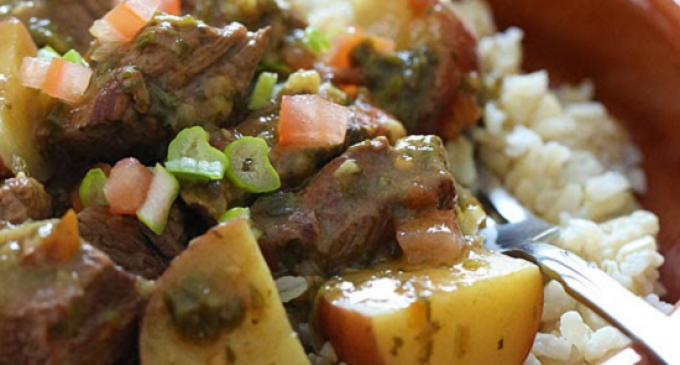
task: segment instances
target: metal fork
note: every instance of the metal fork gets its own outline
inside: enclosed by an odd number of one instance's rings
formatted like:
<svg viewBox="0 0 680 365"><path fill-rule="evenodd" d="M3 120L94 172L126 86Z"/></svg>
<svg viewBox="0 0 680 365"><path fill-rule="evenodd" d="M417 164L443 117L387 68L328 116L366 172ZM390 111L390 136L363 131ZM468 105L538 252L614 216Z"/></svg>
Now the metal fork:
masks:
<svg viewBox="0 0 680 365"><path fill-rule="evenodd" d="M486 237L486 248L499 251L508 255L528 260L538 265L544 275L561 283L569 294L578 301L593 310L631 338L644 346L660 360L667 365L680 365L680 345L673 333L680 334L680 328L673 328L668 317L626 289L605 273L571 252L559 248L546 242L553 239L559 235L559 228L538 218L526 209L504 189L492 173L483 167L479 168L479 198L499 221L510 224L496 224L492 221L483 232Z"/></svg>

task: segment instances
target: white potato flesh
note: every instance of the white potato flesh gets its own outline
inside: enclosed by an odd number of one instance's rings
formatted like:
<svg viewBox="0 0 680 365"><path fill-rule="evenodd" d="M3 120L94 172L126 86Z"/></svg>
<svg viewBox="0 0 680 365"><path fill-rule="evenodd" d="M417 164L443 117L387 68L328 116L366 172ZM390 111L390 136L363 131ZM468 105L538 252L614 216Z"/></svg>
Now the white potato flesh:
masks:
<svg viewBox="0 0 680 365"><path fill-rule="evenodd" d="M269 269L251 232L250 226L245 219L240 218L218 226L191 242L189 248L174 260L169 268L158 281L156 290L152 295L146 309L140 337L140 351L142 363L146 365L168 364L179 365L257 365L302 365L310 363L297 336L290 324ZM187 338L171 312L168 295L173 290L182 289L183 279L196 278L194 282L201 285L203 294L207 296L207 303L216 303L222 314L224 304L237 298L244 317L204 339Z"/></svg>
<svg viewBox="0 0 680 365"><path fill-rule="evenodd" d="M36 47L23 23L15 19L11 19L0 22L0 44L2 48L0 55L0 157L7 168L12 168L15 161L20 160L24 161L26 166L25 172L40 180L46 180L49 176L49 169L39 152L33 133L37 123L43 120L49 107L49 99L37 90L22 86L20 82L20 67L24 57L35 57L37 53Z"/></svg>
<svg viewBox="0 0 680 365"><path fill-rule="evenodd" d="M475 254L465 263L452 267L425 268L402 272L396 267L389 272L368 270L348 274L326 284L319 295L315 318L321 330L334 346L341 359L352 365L408 365L424 363L432 365L521 365L530 351L541 317L543 298L543 280L539 269L530 263L494 253Z"/></svg>

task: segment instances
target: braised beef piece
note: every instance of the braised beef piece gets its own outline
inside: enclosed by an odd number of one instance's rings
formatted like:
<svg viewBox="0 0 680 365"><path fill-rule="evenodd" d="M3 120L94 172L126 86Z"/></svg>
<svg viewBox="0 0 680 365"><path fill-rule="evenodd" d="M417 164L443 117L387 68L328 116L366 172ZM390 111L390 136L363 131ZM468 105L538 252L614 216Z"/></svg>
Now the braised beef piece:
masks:
<svg viewBox="0 0 680 365"><path fill-rule="evenodd" d="M436 209L449 210L454 209L456 194L454 181L447 169L447 160L441 140L434 136L412 136L400 140L394 148L382 137L352 146L344 154L327 164L308 184L304 189L296 193L281 192L260 197L251 208L253 227L262 233L259 244L275 276L288 275L334 275L345 267L366 265L383 254L392 255L399 253L394 238L393 221Z"/></svg>
<svg viewBox="0 0 680 365"><path fill-rule="evenodd" d="M166 270L172 259L184 250L188 241L188 236L184 226L184 215L176 204L171 210L165 231L159 237L134 216L126 216L110 213L108 207L89 207L78 213L80 233L83 238L94 246L106 253L113 261L129 272L139 275L148 279L156 279Z"/></svg>
<svg viewBox="0 0 680 365"><path fill-rule="evenodd" d="M402 121L409 132L413 134L435 134L448 138L454 137L465 127L474 124L481 115L476 97L479 92L475 83L477 66L476 45L475 39L451 10L435 1L426 1L432 6L413 22L421 25L422 31L414 34L414 38L409 44L409 48L391 52L381 51L376 48L372 39L368 38L361 42L351 51L350 58L351 68L333 72L335 82L365 85L370 91L372 101L378 106L383 108Z"/></svg>
<svg viewBox="0 0 680 365"><path fill-rule="evenodd" d="M40 129L37 134L45 155L53 162L68 161L79 164L104 161L112 163L124 157L134 156L146 161L159 160L165 153L166 143L179 130L191 125L223 124L236 107L249 85L255 69L264 51L269 31L265 29L252 33L240 24L233 23L222 28L214 28L192 18L158 15L137 36L131 43L109 50L110 45L97 45L91 50L93 73L90 85L83 98L75 105L58 104L53 110L45 127Z"/></svg>
<svg viewBox="0 0 680 365"><path fill-rule="evenodd" d="M297 189L329 161L338 156L350 146L359 142L380 136L386 136L393 143L406 134L403 126L391 116L362 99L358 99L350 107L351 115L344 144L333 148L316 147L310 148L281 148L278 144L279 107L272 105L254 112L244 121L237 126L229 129L211 132L211 143L221 151L231 142L243 136L254 136L263 138L270 146L269 159L281 178L283 190ZM250 205L256 199L254 195L236 187L226 180L191 186L183 186L181 196L185 203L200 213L209 223L214 223L229 207Z"/></svg>
<svg viewBox="0 0 680 365"><path fill-rule="evenodd" d="M0 157L0 179L3 179L11 177L14 175L11 169L5 165L5 164L1 156Z"/></svg>
<svg viewBox="0 0 680 365"><path fill-rule="evenodd" d="M101 18L116 5L116 0L46 0L47 8L47 13L51 21L55 26L57 31L68 39L73 47L82 53L86 53L93 38L89 31L94 21Z"/></svg>
<svg viewBox="0 0 680 365"><path fill-rule="evenodd" d="M5 180L0 187L0 221L5 221L12 224L19 224L29 220L37 220L50 218L52 215L52 208L51 199L40 182L32 178L27 177L20 173L19 176Z"/></svg>
<svg viewBox="0 0 680 365"><path fill-rule="evenodd" d="M249 30L254 30L269 26L272 30L266 53L260 66L260 70L274 72L285 75L298 69L311 69L316 59L316 55L301 44L304 36L304 30L308 25L304 16L292 8L288 0L269 0L237 1L226 4L221 0L183 0L182 5L184 13L191 14L213 26L222 26L230 22L238 22L245 25Z"/></svg>
<svg viewBox="0 0 680 365"><path fill-rule="evenodd" d="M247 191L240 189L235 186L225 177L224 179L201 184L182 186L180 193L182 201L191 209L209 226L216 224L220 217L231 207L241 207L250 205L255 200L255 195Z"/></svg>
<svg viewBox="0 0 680 365"><path fill-rule="evenodd" d="M60 365L84 364L93 365L112 365L130 349L135 347L137 318L143 308L143 299L137 288L137 278L119 269L104 253L85 243L67 256L57 257L38 242L26 239L21 241L8 243L0 249L3 253L0 263L0 365L39 365L43 364Z"/></svg>
<svg viewBox="0 0 680 365"><path fill-rule="evenodd" d="M351 56L352 65L361 69L359 82L365 84L370 90L373 101L389 110L404 121L409 130L413 132L419 130L418 122L432 112L437 100L432 99L430 94L433 90L437 79L437 67L440 60L436 52L428 46L421 46L412 50L390 53L382 53L376 50L371 40L366 40L353 49Z"/></svg>

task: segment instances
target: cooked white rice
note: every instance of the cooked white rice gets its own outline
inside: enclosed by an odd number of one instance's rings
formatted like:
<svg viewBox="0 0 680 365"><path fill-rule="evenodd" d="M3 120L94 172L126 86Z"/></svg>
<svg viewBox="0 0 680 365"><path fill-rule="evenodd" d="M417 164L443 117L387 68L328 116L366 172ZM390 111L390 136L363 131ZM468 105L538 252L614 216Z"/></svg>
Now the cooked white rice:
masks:
<svg viewBox="0 0 680 365"><path fill-rule="evenodd" d="M485 87L484 122L466 136L448 143L454 173L459 183L473 187L476 177L474 158L491 169L517 199L539 216L562 226L563 230L556 244L578 254L604 271L634 293L642 297L661 311L669 312L672 307L658 299L665 292L659 283L659 268L664 260L657 250L658 219L654 214L638 209L633 192L644 192L646 185L644 174L640 168L641 154L631 143L628 136L602 104L592 101L594 87L586 82L576 87L550 89L548 72L522 73L522 30L511 28L502 33L491 34L488 20L491 16L481 0L467 0L454 6L465 19L472 19L471 25L480 36L479 49L482 68L482 83ZM630 343L628 339L594 313L570 298L558 282L548 282L545 287L545 302L540 331L535 340L533 350L524 365L593 364Z"/></svg>

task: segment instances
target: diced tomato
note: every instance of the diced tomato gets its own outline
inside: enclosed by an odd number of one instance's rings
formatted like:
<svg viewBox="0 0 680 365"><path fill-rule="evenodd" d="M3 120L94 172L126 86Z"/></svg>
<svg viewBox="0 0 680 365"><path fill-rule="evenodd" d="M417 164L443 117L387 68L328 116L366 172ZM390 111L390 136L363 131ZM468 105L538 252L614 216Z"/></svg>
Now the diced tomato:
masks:
<svg viewBox="0 0 680 365"><path fill-rule="evenodd" d="M368 36L358 29L353 27L348 29L347 33L336 36L333 40L328 63L331 66L339 68L346 68L350 67L350 56L353 49L364 40L369 39L373 42L373 45L376 50L383 53L394 51L396 47L395 42L389 39L375 36Z"/></svg>
<svg viewBox="0 0 680 365"><path fill-rule="evenodd" d="M330 147L340 145L344 142L351 111L346 107L328 101L317 95L295 95L293 96L283 96L279 124L279 145L283 147Z"/></svg>
<svg viewBox="0 0 680 365"><path fill-rule="evenodd" d="M119 3L101 19L96 21L90 29L91 34L103 42L130 42L142 28L147 24L154 14L161 7L161 0L124 0Z"/></svg>
<svg viewBox="0 0 680 365"><path fill-rule="evenodd" d="M172 15L181 15L182 13L182 1L180 0L161 0L161 6L157 9L165 13Z"/></svg>
<svg viewBox="0 0 680 365"><path fill-rule="evenodd" d="M104 193L109 204L111 213L134 215L143 204L146 198L153 176L151 170L143 165L134 158L128 158L118 162L111 170L109 178L104 187Z"/></svg>
<svg viewBox="0 0 680 365"><path fill-rule="evenodd" d="M25 57L22 61L20 73L21 82L24 86L37 89L41 89L45 83L50 68L51 60L43 58L29 57Z"/></svg>
<svg viewBox="0 0 680 365"><path fill-rule="evenodd" d="M69 62L56 57L49 60L38 58L27 57L23 59L21 69L21 83L25 86L40 89L47 94L53 97L69 103L75 103L84 93L87 89L92 75L92 71L89 67Z"/></svg>
<svg viewBox="0 0 680 365"><path fill-rule="evenodd" d="M58 93L60 88L61 76L64 70L65 65L67 62L57 58L53 58L50 63L47 75L41 89L47 94L52 96Z"/></svg>
<svg viewBox="0 0 680 365"><path fill-rule="evenodd" d="M160 6L158 10L162 11L168 14L177 16L181 15L181 0L161 0L161 2Z"/></svg>
<svg viewBox="0 0 680 365"><path fill-rule="evenodd" d="M46 82L42 89L46 94L70 103L76 102L86 91L90 81L93 72L89 67L76 64L57 58L53 58L47 77Z"/></svg>
<svg viewBox="0 0 680 365"><path fill-rule="evenodd" d="M450 264L456 261L462 254L465 241L453 212L436 210L421 216L398 222L396 228L396 238L404 254L405 261L410 264Z"/></svg>
<svg viewBox="0 0 680 365"><path fill-rule="evenodd" d="M346 34L338 35L333 41L330 57L329 64L334 67L342 68L346 68L350 67L350 56L351 52L361 41L363 37L357 29L352 28L352 30Z"/></svg>

